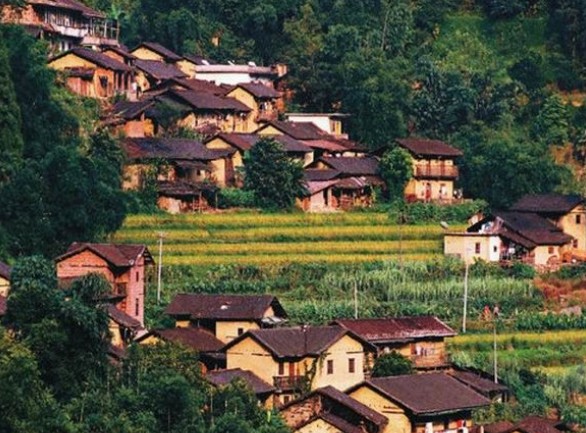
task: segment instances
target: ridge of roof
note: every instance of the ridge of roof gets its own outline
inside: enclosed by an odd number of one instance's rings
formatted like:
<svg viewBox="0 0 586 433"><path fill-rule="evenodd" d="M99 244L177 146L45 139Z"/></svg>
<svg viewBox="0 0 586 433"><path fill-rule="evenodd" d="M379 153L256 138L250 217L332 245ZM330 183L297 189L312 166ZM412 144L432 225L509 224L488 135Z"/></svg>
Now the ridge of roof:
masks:
<svg viewBox="0 0 586 433"><path fill-rule="evenodd" d="M59 262L63 260L86 250L91 251L116 267L132 267L140 256L145 256L145 262L152 262L152 258L149 251L145 245L131 244L116 244L94 243L87 243L73 242L68 248L65 253L55 258L55 262Z"/></svg>
<svg viewBox="0 0 586 433"><path fill-rule="evenodd" d="M71 54L75 55L96 65L105 68L117 71L130 72L133 70L129 66L101 52L95 51L91 49L83 47L76 47L61 53L49 59L49 63Z"/></svg>

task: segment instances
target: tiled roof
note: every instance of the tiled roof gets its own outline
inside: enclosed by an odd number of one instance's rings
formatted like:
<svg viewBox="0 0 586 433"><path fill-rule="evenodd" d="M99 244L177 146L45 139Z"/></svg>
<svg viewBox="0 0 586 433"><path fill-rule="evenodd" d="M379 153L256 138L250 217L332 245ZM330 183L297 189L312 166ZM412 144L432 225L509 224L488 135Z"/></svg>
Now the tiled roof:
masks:
<svg viewBox="0 0 586 433"><path fill-rule="evenodd" d="M262 138L271 138L281 144L286 152L296 152L305 153L312 152L312 149L301 142L285 135L280 135L262 136L252 133L219 133L216 137L212 137L212 139L217 137L222 139L238 149L242 152L248 150L258 142Z"/></svg>
<svg viewBox="0 0 586 433"><path fill-rule="evenodd" d="M208 149L199 141L192 139L164 138L128 138L121 144L128 158L134 160L160 158L171 160L194 160L209 161L216 160L230 155L235 152L230 149Z"/></svg>
<svg viewBox="0 0 586 433"><path fill-rule="evenodd" d="M145 245L119 244L80 243L74 242L69 247L67 251L62 255L57 257L54 261L58 262L89 249L90 250L114 266L122 268L134 266L137 259L144 255L145 262L152 262L152 258L148 250Z"/></svg>
<svg viewBox="0 0 586 433"><path fill-rule="evenodd" d="M131 72L132 70L129 66L100 52L83 47L77 47L67 51L66 51L50 59L49 62L56 60L70 54L72 54L90 62L100 67L120 72Z"/></svg>
<svg viewBox="0 0 586 433"><path fill-rule="evenodd" d="M184 59L196 65L204 65L206 60L203 56L187 54L185 55L183 55L183 60Z"/></svg>
<svg viewBox="0 0 586 433"><path fill-rule="evenodd" d="M275 387L269 384L250 371L237 368L235 369L209 371L205 376L206 380L218 387L229 385L233 380L237 379L244 380L255 394L265 394L275 392Z"/></svg>
<svg viewBox="0 0 586 433"><path fill-rule="evenodd" d="M351 335L367 347L371 348L370 344L346 329L336 326L308 326L304 328L296 327L251 330L231 342L224 348L227 349L244 339L250 337L266 348L277 358L297 358L307 356L319 356L333 344L346 335Z"/></svg>
<svg viewBox="0 0 586 433"><path fill-rule="evenodd" d="M309 195L313 195L318 193L337 184L338 180L329 180L327 181L307 181L306 184L306 188Z"/></svg>
<svg viewBox="0 0 586 433"><path fill-rule="evenodd" d="M242 103L233 98L219 96L206 92L199 92L191 90L182 90L170 89L159 97L169 96L182 102L187 104L196 110L213 111L242 112L249 112L252 110Z"/></svg>
<svg viewBox="0 0 586 433"><path fill-rule="evenodd" d="M524 433L558 433L561 431L555 427L561 424L559 421L549 419L538 416L528 416L519 422L509 429L509 432L520 431Z"/></svg>
<svg viewBox="0 0 586 433"><path fill-rule="evenodd" d="M331 169L304 169L304 176L307 181L325 181L334 179L342 173L340 171Z"/></svg>
<svg viewBox="0 0 586 433"><path fill-rule="evenodd" d="M0 295L0 317L6 314L7 298L3 296Z"/></svg>
<svg viewBox="0 0 586 433"><path fill-rule="evenodd" d="M571 241L573 238L563 232L563 231L548 220L535 213L523 212L494 212L493 215L502 220L504 225L509 229L525 238L535 245L563 245ZM506 237L509 233L506 231L502 230L498 233Z"/></svg>
<svg viewBox="0 0 586 433"><path fill-rule="evenodd" d="M27 0L28 4L42 5L69 10L80 12L86 17L99 18L105 18L104 14L96 10L91 8L80 2L75 0Z"/></svg>
<svg viewBox="0 0 586 433"><path fill-rule="evenodd" d="M302 140L305 144L315 149L323 150L331 152L342 152L350 150L355 150L351 148L344 145L340 143L340 141L335 139L326 137L326 138L307 140Z"/></svg>
<svg viewBox="0 0 586 433"><path fill-rule="evenodd" d="M525 195L514 204L511 206L510 210L514 211L553 214L565 214L569 212L577 206L584 203L584 198L579 195L545 194L541 195Z"/></svg>
<svg viewBox="0 0 586 433"><path fill-rule="evenodd" d="M511 421L499 421L494 423L483 425L484 433L508 433L514 425ZM475 433L480 433L480 425L476 424L471 430Z"/></svg>
<svg viewBox="0 0 586 433"><path fill-rule="evenodd" d="M108 315L113 321L122 326L127 328L136 330L143 327L140 322L117 308L114 305L110 304L107 308Z"/></svg>
<svg viewBox="0 0 586 433"><path fill-rule="evenodd" d="M112 108L112 112L115 116L119 116L126 120L130 120L135 119L143 114L146 110L150 108L154 105L154 101L146 99L148 100L135 101L131 101L123 100L116 102Z"/></svg>
<svg viewBox="0 0 586 433"><path fill-rule="evenodd" d="M282 95L273 88L261 83L240 83L235 86L235 88L240 87L248 92L258 99L270 99L278 98Z"/></svg>
<svg viewBox="0 0 586 433"><path fill-rule="evenodd" d="M136 57L130 53L130 52L125 49L121 47L117 47L111 46L102 50L103 53L106 53L107 51L111 51L126 59L127 60L136 60Z"/></svg>
<svg viewBox="0 0 586 433"><path fill-rule="evenodd" d="M391 318L369 319L339 319L332 323L351 330L372 343L402 342L425 338L436 337L449 337L457 335L455 331L436 317L432 316L422 316L418 317L405 317Z"/></svg>
<svg viewBox="0 0 586 433"><path fill-rule="evenodd" d="M152 77L157 80L162 80L176 78L183 78L187 76L175 66L161 61L151 60L136 59L134 62L134 66L138 69L142 71L147 75Z"/></svg>
<svg viewBox="0 0 586 433"><path fill-rule="evenodd" d="M225 344L215 337L215 335L205 329L189 327L187 328L182 328L160 329L151 331L152 334L157 336L163 340L183 345L199 352L216 352L222 349Z"/></svg>
<svg viewBox="0 0 586 433"><path fill-rule="evenodd" d="M326 412L322 412L316 417L323 420L334 427L342 433L364 433L364 429L359 426L354 425L347 421L343 418L339 416ZM312 418L307 424L314 421Z"/></svg>
<svg viewBox="0 0 586 433"><path fill-rule="evenodd" d="M462 152L442 141L417 138L396 139L401 146L413 154L420 156L434 156L455 157L462 156Z"/></svg>
<svg viewBox="0 0 586 433"><path fill-rule="evenodd" d="M338 403L351 410L362 417L380 426L387 423L387 418L381 414L332 386L327 386L315 390L314 393L322 395Z"/></svg>
<svg viewBox="0 0 586 433"><path fill-rule="evenodd" d="M182 57L175 53L158 43L152 42L143 42L131 51L135 52L139 48L144 47L162 56L166 62L175 62L182 59Z"/></svg>
<svg viewBox="0 0 586 433"><path fill-rule="evenodd" d="M450 373L454 378L467 385L476 391L486 396L490 393L495 392L504 392L509 391L507 387L501 384L496 383L492 380L487 379L475 373L470 371L455 370Z"/></svg>
<svg viewBox="0 0 586 433"><path fill-rule="evenodd" d="M172 81L182 87L199 92L203 92L210 93L216 95L221 96L225 95L228 91L225 87L219 86L212 82L204 80L183 78L172 79Z"/></svg>
<svg viewBox="0 0 586 433"><path fill-rule="evenodd" d="M469 410L490 405L490 400L477 393L468 387L447 374L439 373L431 373L427 374L419 374L377 378L373 378L366 382L381 393L409 411L416 415L429 415L456 412L464 410Z"/></svg>
<svg viewBox="0 0 586 433"><path fill-rule="evenodd" d="M323 157L319 160L328 166L344 175L357 176L378 175L378 169L379 165L377 159L373 157Z"/></svg>
<svg viewBox="0 0 586 433"><path fill-rule="evenodd" d="M7 264L3 262L0 262L0 277L1 277L9 281L10 281L11 271L12 271L12 267Z"/></svg>
<svg viewBox="0 0 586 433"><path fill-rule="evenodd" d="M276 316L285 318L287 315L276 297L269 295L214 295L190 293L184 293L175 296L165 311L168 314L172 316L183 316L188 315L193 319L230 320L262 320L268 310L271 306Z"/></svg>
<svg viewBox="0 0 586 433"><path fill-rule="evenodd" d="M318 140L326 138L324 137L329 137L327 133L311 122L301 122L279 121L277 120L266 123L270 125L284 133L298 140ZM261 126L259 130L263 129L266 126Z"/></svg>

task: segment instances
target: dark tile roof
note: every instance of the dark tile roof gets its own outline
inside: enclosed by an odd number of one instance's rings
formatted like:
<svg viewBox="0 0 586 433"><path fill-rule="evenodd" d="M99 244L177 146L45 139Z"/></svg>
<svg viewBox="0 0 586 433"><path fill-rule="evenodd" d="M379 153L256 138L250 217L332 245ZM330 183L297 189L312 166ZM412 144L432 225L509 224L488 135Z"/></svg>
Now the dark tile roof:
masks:
<svg viewBox="0 0 586 433"><path fill-rule="evenodd" d="M150 100L130 101L123 100L115 103L111 110L113 115L121 117L126 120L130 120L135 119L140 116L146 111L154 105L154 101Z"/></svg>
<svg viewBox="0 0 586 433"><path fill-rule="evenodd" d="M377 378L373 378L366 382L367 386L371 386L396 403L415 415L430 415L455 412L488 406L490 404L490 400L479 394L447 374L441 373L429 373Z"/></svg>
<svg viewBox="0 0 586 433"><path fill-rule="evenodd" d="M140 256L144 256L146 262L152 262L152 258L148 250L145 245L119 244L80 243L74 242L69 247L65 254L56 257L54 261L58 262L82 252L86 250L90 250L114 266L121 268L132 267Z"/></svg>
<svg viewBox="0 0 586 433"><path fill-rule="evenodd" d="M304 143L310 147L315 149L320 150L331 152L344 152L350 150L349 148L341 144L336 140L329 138L321 138L323 139L303 140Z"/></svg>
<svg viewBox="0 0 586 433"><path fill-rule="evenodd" d="M183 55L183 59L184 59L196 65L203 65L208 64L204 62L208 61L202 56L198 55L185 54L187 55Z"/></svg>
<svg viewBox="0 0 586 433"><path fill-rule="evenodd" d="M385 425L388 421L386 417L374 410L332 386L327 386L325 387L319 388L312 393L318 394L326 397L349 409L364 418L379 426Z"/></svg>
<svg viewBox="0 0 586 433"><path fill-rule="evenodd" d="M151 333L165 341L180 344L188 347L199 352L217 352L221 350L224 345L225 344L215 337L215 335L205 329L189 327L187 328L176 328L152 330Z"/></svg>
<svg viewBox="0 0 586 433"><path fill-rule="evenodd" d="M126 154L128 159L133 160L160 158L171 160L192 160L209 161L216 160L231 155L235 151L228 149L208 149L199 141L192 139L164 138L128 138L123 141L122 146Z"/></svg>
<svg viewBox="0 0 586 433"><path fill-rule="evenodd" d="M524 433L558 433L561 431L557 427L562 425L562 423L556 420L549 419L538 416L532 415L534 416L529 416L523 419L509 429L509 432L520 431Z"/></svg>
<svg viewBox="0 0 586 433"><path fill-rule="evenodd" d="M357 340L370 349L374 349L371 345L360 337L345 329L337 326L308 326L304 328L296 327L252 330L245 333L228 344L225 348L225 350L246 338L252 338L267 349L277 358L298 358L306 356L319 356L333 344L346 335L350 335Z"/></svg>
<svg viewBox="0 0 586 433"><path fill-rule="evenodd" d="M508 388L504 385L496 383L492 380L483 377L473 372L469 371L454 370L450 375L483 395L487 396L491 393L497 392L507 392Z"/></svg>
<svg viewBox="0 0 586 433"><path fill-rule="evenodd" d="M280 131L298 140L319 140L329 136L327 133L311 122L300 122L280 121L276 120L267 123ZM261 126L259 130L264 128L266 126Z"/></svg>
<svg viewBox="0 0 586 433"><path fill-rule="evenodd" d="M142 326L140 322L117 308L113 305L109 304L107 308L108 316L115 322L123 327L135 330L142 328Z"/></svg>
<svg viewBox="0 0 586 433"><path fill-rule="evenodd" d="M242 103L233 98L219 96L206 92L201 92L190 90L184 90L170 89L158 97L170 97L173 99L178 99L182 102L188 104L191 108L196 110L211 111L242 112L243 113L249 112L252 110Z"/></svg>
<svg viewBox="0 0 586 433"><path fill-rule="evenodd" d="M342 175L359 176L374 176L378 175L379 164L377 159L373 157L323 157L318 160L335 170L339 171Z"/></svg>
<svg viewBox="0 0 586 433"><path fill-rule="evenodd" d="M433 140L417 138L396 139L400 146L404 148L413 154L419 156L432 156L455 157L461 156L463 155L461 151L440 140Z"/></svg>
<svg viewBox="0 0 586 433"><path fill-rule="evenodd" d="M563 231L548 220L535 213L523 212L506 212L493 212L493 216L502 220L506 230L501 230L499 233L505 237L509 235L513 236L516 234L521 236L535 245L563 245L571 241L573 238L563 232ZM521 242L521 239L512 239L514 241Z"/></svg>
<svg viewBox="0 0 586 433"><path fill-rule="evenodd" d="M323 420L334 427L339 431L343 433L364 433L364 429L359 426L354 425L344 419L343 418L333 414L325 412L322 412L316 417ZM314 421L314 419L309 419L306 425Z"/></svg>
<svg viewBox="0 0 586 433"><path fill-rule="evenodd" d="M499 421L494 423L484 425L483 427L484 433L508 433L514 425L511 421ZM471 430L475 433L480 433L480 425L476 424Z"/></svg>
<svg viewBox="0 0 586 433"><path fill-rule="evenodd" d="M529 212L549 214L565 214L569 212L577 206L584 203L584 198L579 195L545 194L541 195L525 195L514 204L511 206L510 211Z"/></svg>
<svg viewBox="0 0 586 433"><path fill-rule="evenodd" d="M313 195L318 193L328 188L332 187L338 183L338 180L334 179L335 180L317 181L306 181L305 184L308 195Z"/></svg>
<svg viewBox="0 0 586 433"><path fill-rule="evenodd" d="M184 88L200 92L210 93L215 95L222 96L228 92L227 88L217 85L212 82L203 80L186 78L178 78L171 80L176 84Z"/></svg>
<svg viewBox="0 0 586 433"><path fill-rule="evenodd" d="M128 51L121 47L117 47L111 46L102 50L103 53L106 53L107 51L111 51L117 54L125 59L129 61L138 59Z"/></svg>
<svg viewBox="0 0 586 433"><path fill-rule="evenodd" d="M50 59L49 62L56 60L70 54L77 56L94 64L105 69L113 70L119 72L131 72L132 70L129 66L100 52L84 47L77 47L67 51L66 51Z"/></svg>
<svg viewBox="0 0 586 433"><path fill-rule="evenodd" d="M179 69L175 66L161 61L137 59L133 62L135 67L143 72L147 75L152 77L157 80L163 80L175 78L183 78L187 76Z"/></svg>
<svg viewBox="0 0 586 433"><path fill-rule="evenodd" d="M166 62L172 63L178 61L182 59L182 57L175 53L158 43L152 42L143 42L133 49L132 52L136 51L139 48L144 47L162 56Z"/></svg>
<svg viewBox="0 0 586 433"><path fill-rule="evenodd" d="M0 295L0 317L6 314L7 300L7 298L3 296Z"/></svg>
<svg viewBox="0 0 586 433"><path fill-rule="evenodd" d="M271 295L216 295L189 293L184 293L175 296L165 311L165 313L174 316L184 316L189 315L193 320L198 319L227 320L262 320L265 315L267 310L272 307L275 315L286 319L287 315L276 297Z"/></svg>
<svg viewBox="0 0 586 433"><path fill-rule="evenodd" d="M86 5L81 2L74 0L27 0L27 3L31 4L48 6L56 8L64 9L72 11L76 11L87 17L96 18L105 18L104 14Z"/></svg>
<svg viewBox="0 0 586 433"><path fill-rule="evenodd" d="M426 338L449 337L457 335L455 331L436 317L432 316L422 316L418 317L405 317L391 318L369 319L339 319L332 323L351 330L372 343L403 342Z"/></svg>
<svg viewBox="0 0 586 433"><path fill-rule="evenodd" d="M204 378L214 385L220 387L228 385L234 380L239 379L245 382L255 394L266 394L274 392L276 388L266 382L250 371L237 368L238 369L219 370L209 371Z"/></svg>
<svg viewBox="0 0 586 433"><path fill-rule="evenodd" d="M1 277L9 281L10 281L11 271L12 271L12 267L7 264L3 262L0 262L0 277Z"/></svg>
<svg viewBox="0 0 586 433"><path fill-rule="evenodd" d="M334 179L342 173L340 171L331 169L304 169L304 176L307 181L326 181Z"/></svg>
<svg viewBox="0 0 586 433"><path fill-rule="evenodd" d="M262 136L252 133L219 133L216 137L212 137L212 139L217 137L222 139L243 152L250 149L253 146L262 138L271 138L281 144L286 152L292 152L305 153L312 152L311 148L300 141L296 140L289 136L285 135L280 135Z"/></svg>
<svg viewBox="0 0 586 433"><path fill-rule="evenodd" d="M234 88L240 87L255 97L259 99L270 99L279 98L282 94L273 88L265 85L261 83L252 83L241 83L237 84Z"/></svg>

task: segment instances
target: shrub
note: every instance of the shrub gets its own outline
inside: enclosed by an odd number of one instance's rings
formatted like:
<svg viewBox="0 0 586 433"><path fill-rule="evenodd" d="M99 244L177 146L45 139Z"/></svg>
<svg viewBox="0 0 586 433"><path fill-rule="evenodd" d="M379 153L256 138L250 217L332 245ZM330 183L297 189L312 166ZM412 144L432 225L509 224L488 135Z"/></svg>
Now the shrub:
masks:
<svg viewBox="0 0 586 433"><path fill-rule="evenodd" d="M410 360L396 351L392 351L377 358L372 371L372 377L379 377L394 376L406 374L411 374L413 370L413 366L411 360Z"/></svg>
<svg viewBox="0 0 586 433"><path fill-rule="evenodd" d="M218 207L222 209L237 207L246 208L255 208L255 200L253 191L248 191L236 188L224 188L226 189L221 189L218 195Z"/></svg>

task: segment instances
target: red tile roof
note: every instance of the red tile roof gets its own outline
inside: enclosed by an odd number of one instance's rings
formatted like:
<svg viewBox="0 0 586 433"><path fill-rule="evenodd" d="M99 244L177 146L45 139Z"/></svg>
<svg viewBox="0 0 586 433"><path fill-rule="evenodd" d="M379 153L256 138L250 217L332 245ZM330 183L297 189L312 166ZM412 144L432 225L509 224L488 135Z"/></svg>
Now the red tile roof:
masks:
<svg viewBox="0 0 586 433"><path fill-rule="evenodd" d="M466 385L467 385L476 391L486 396L494 392L504 392L509 391L507 387L501 384L496 383L492 380L487 379L475 373L470 371L455 370L449 374Z"/></svg>
<svg viewBox="0 0 586 433"><path fill-rule="evenodd" d="M351 330L372 343L381 343L404 342L426 338L449 337L457 335L455 331L436 317L432 316L422 316L418 317L406 317L390 318L368 319L339 319L332 323Z"/></svg>
<svg viewBox="0 0 586 433"><path fill-rule="evenodd" d="M219 370L209 371L204 378L217 387L225 386L238 379L245 382L255 394L266 394L274 392L276 388L266 382L250 371L237 368L238 369Z"/></svg>
<svg viewBox="0 0 586 433"><path fill-rule="evenodd" d="M287 316L283 308L276 297L271 295L212 295L206 294L184 293L175 296L165 311L166 314L173 316L185 316L189 315L192 320L200 319L221 320L246 320L257 321L263 319L268 309L272 307L274 313L277 317L286 318Z"/></svg>
<svg viewBox="0 0 586 433"><path fill-rule="evenodd" d="M330 136L326 132L321 129L311 122L301 122L279 121L272 121L267 123L267 126L269 125L290 136L298 140L316 140L323 139ZM258 129L263 130L266 126L262 126Z"/></svg>
<svg viewBox="0 0 586 433"><path fill-rule="evenodd" d="M300 327L295 327L268 329L260 329L248 331L228 344L224 349L224 351L246 338L251 338L256 341L272 353L276 358L299 358L307 356L319 356L333 344L346 335L350 335L355 339L361 342L364 346L370 350L376 350L368 342L350 331L338 326L308 326L304 328Z"/></svg>
<svg viewBox="0 0 586 433"><path fill-rule="evenodd" d="M123 327L135 330L142 328L142 326L140 322L129 315L120 310L115 306L110 304L107 308L108 316L115 322Z"/></svg>
<svg viewBox="0 0 586 433"><path fill-rule="evenodd" d="M123 141L122 146L128 159L133 160L160 158L171 160L190 160L211 161L226 157L234 153L232 149L207 149L199 140L189 139L165 138L152 138L128 138Z"/></svg>
<svg viewBox="0 0 586 433"><path fill-rule="evenodd" d="M379 164L377 159L373 157L323 157L318 160L335 170L339 171L342 175L359 176L374 176L378 175Z"/></svg>
<svg viewBox="0 0 586 433"><path fill-rule="evenodd" d="M302 141L308 146L315 149L323 150L331 152L342 152L347 151L352 149L346 146L342 145L339 141L332 139L324 138L320 139L304 140Z"/></svg>
<svg viewBox="0 0 586 433"><path fill-rule="evenodd" d="M131 51L133 52L142 47L144 47L162 56L165 61L172 63L178 61L182 59L182 57L175 53L158 43L152 42L143 42L136 47Z"/></svg>
<svg viewBox="0 0 586 433"><path fill-rule="evenodd" d="M509 432L520 431L524 433L558 433L561 431L556 427L563 423L558 422L560 421L545 418L538 416L528 416L519 422L509 429Z"/></svg>
<svg viewBox="0 0 586 433"><path fill-rule="evenodd" d="M523 212L531 212L543 214L565 214L569 212L577 206L584 203L584 198L579 195L545 194L540 195L525 195L514 204L513 204L509 210Z"/></svg>
<svg viewBox="0 0 586 433"><path fill-rule="evenodd" d="M165 341L172 342L186 346L198 352L217 352L221 350L224 345L225 344L215 337L215 335L205 329L189 327L187 328L176 328L152 330L151 333Z"/></svg>
<svg viewBox="0 0 586 433"><path fill-rule="evenodd" d="M69 247L65 254L56 257L54 261L58 262L87 250L89 250L101 257L112 265L121 268L132 267L141 256L145 258L146 263L152 262L152 258L148 250L145 245L119 244L80 243L74 242Z"/></svg>
<svg viewBox="0 0 586 433"><path fill-rule="evenodd" d="M129 66L100 52L83 47L77 47L67 51L66 51L50 59L49 63L68 55L72 54L90 62L97 66L119 72L131 72L132 70Z"/></svg>
<svg viewBox="0 0 586 433"><path fill-rule="evenodd" d="M400 146L404 148L413 154L419 156L432 156L455 157L461 156L463 155L461 151L440 140L433 140L417 138L396 139Z"/></svg>
<svg viewBox="0 0 586 433"><path fill-rule="evenodd" d="M491 401L450 376L442 373L429 373L389 377L373 378L364 383L415 415L436 415L469 410L490 405ZM357 384L353 389L362 386Z"/></svg>
<svg viewBox="0 0 586 433"><path fill-rule="evenodd" d="M175 66L161 61L137 59L133 62L135 67L143 72L148 76L152 77L156 80L163 80L175 78L183 78L187 76L179 69Z"/></svg>
<svg viewBox="0 0 586 433"><path fill-rule="evenodd" d="M224 96L228 91L229 89L219 86L212 82L203 80L195 79L183 79L179 78L170 80L183 88L193 90L199 92L204 92L209 93L220 96Z"/></svg>
<svg viewBox="0 0 586 433"><path fill-rule="evenodd" d="M191 90L184 90L170 89L158 96L161 98L171 98L187 104L193 109L207 111L222 111L229 112L246 113L251 111L251 109L242 103L233 98L219 96L206 92L199 92Z"/></svg>
<svg viewBox="0 0 586 433"><path fill-rule="evenodd" d="M286 135L273 135L263 136L252 133L221 133L206 141L210 141L215 138L220 138L237 148L243 152L250 149L253 146L262 138L271 138L281 144L286 152L294 152L305 153L312 152L312 148L299 141L294 139Z"/></svg>

